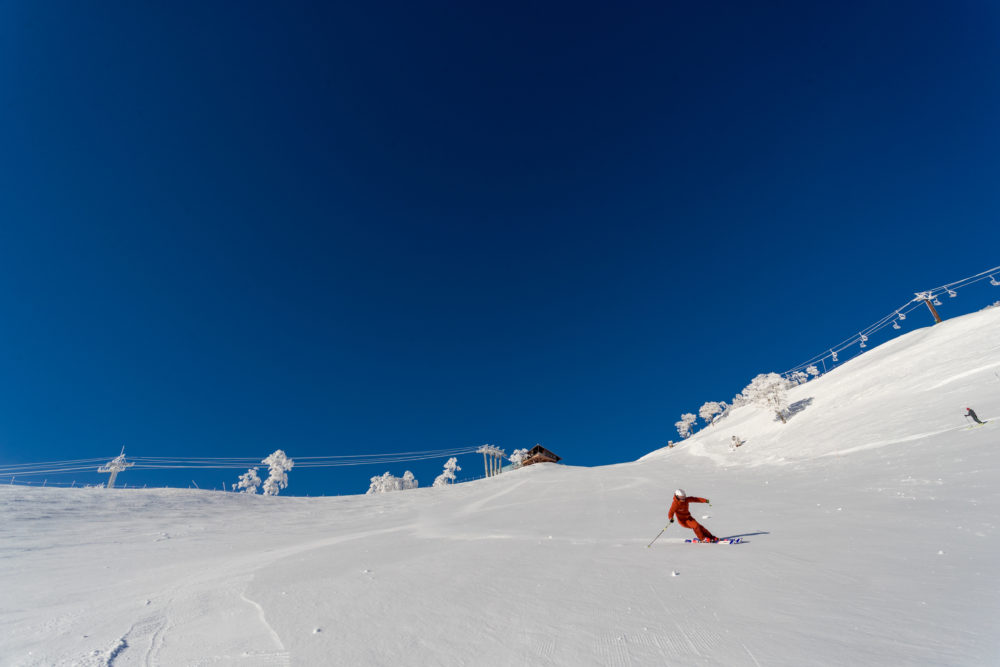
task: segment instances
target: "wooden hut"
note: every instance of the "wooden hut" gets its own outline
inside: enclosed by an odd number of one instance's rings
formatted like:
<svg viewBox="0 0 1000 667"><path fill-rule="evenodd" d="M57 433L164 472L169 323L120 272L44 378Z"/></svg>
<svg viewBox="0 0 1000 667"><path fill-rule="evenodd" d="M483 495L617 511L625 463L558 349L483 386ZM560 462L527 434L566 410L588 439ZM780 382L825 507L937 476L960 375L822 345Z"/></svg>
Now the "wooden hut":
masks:
<svg viewBox="0 0 1000 667"><path fill-rule="evenodd" d="M527 454L520 465L525 466L537 463L548 462L557 463L561 458L542 446L536 444Z"/></svg>

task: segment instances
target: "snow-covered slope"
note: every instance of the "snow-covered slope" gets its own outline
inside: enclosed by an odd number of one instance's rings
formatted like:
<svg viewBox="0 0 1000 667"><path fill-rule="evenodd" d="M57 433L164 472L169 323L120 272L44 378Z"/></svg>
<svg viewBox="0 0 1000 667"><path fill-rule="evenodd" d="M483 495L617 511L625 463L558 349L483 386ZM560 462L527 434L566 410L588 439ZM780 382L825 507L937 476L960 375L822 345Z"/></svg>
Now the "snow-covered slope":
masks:
<svg viewBox="0 0 1000 667"><path fill-rule="evenodd" d="M904 335L791 392L802 409L784 426L756 408L743 408L680 445L631 463L590 469L545 464L454 487L345 498L268 498L186 490L0 489L0 664L481 665L852 665L1000 664L1000 573L996 524L1000 500L1000 307ZM693 506L713 533L745 536L740 545L684 545L691 532L672 525L649 550L645 546L665 524L666 507L676 486L711 499L713 507ZM968 430L961 414L968 405L991 423ZM747 442L730 453L732 434Z"/></svg>

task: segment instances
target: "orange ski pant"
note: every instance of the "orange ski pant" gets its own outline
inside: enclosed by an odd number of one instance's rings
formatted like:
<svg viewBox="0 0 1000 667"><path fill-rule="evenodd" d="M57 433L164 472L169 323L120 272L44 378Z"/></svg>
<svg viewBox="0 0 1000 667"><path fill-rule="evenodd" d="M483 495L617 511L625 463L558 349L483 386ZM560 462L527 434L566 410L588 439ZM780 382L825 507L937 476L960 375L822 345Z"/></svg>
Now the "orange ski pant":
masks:
<svg viewBox="0 0 1000 667"><path fill-rule="evenodd" d="M678 518L677 520L680 525L693 530L699 540L716 539L714 535L700 524L693 518L684 519Z"/></svg>

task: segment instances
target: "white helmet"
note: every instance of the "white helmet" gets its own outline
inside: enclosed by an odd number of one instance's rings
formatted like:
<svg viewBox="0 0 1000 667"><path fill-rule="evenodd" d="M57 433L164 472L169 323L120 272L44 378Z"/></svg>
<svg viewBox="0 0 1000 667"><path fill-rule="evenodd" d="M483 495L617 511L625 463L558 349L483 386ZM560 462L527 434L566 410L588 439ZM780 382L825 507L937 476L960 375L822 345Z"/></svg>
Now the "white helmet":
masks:
<svg viewBox="0 0 1000 667"><path fill-rule="evenodd" d="M685 499L686 498L686 494L684 490L682 489L677 489L674 494L677 497L681 499Z"/></svg>

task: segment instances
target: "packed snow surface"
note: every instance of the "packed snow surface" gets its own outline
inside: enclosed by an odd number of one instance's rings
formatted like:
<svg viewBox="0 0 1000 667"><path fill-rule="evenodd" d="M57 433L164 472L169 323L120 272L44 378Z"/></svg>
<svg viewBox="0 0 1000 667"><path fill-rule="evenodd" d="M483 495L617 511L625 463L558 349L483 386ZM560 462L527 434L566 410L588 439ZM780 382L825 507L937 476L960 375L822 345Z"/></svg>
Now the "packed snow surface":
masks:
<svg viewBox="0 0 1000 667"><path fill-rule="evenodd" d="M789 393L795 413L785 425L758 407L742 407L674 448L655 451L638 461L593 469L541 464L472 483L368 496L332 498L267 497L191 490L119 490L0 487L0 665L667 665L1000 665L1000 538L995 527L1000 508L1000 308L994 308L902 336ZM646 544L666 525L666 510L675 487L712 500L712 506L692 505L693 514L718 536L743 536L737 545L684 544L692 532L672 524L649 549ZM968 406L990 423L972 429L962 416ZM730 452L733 434L746 443ZM571 462L571 446L558 452Z"/></svg>

